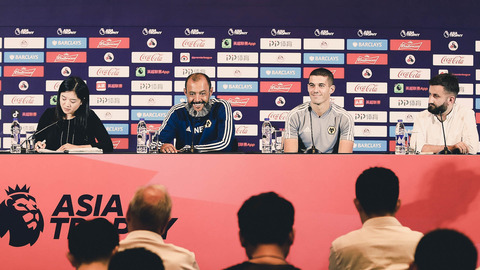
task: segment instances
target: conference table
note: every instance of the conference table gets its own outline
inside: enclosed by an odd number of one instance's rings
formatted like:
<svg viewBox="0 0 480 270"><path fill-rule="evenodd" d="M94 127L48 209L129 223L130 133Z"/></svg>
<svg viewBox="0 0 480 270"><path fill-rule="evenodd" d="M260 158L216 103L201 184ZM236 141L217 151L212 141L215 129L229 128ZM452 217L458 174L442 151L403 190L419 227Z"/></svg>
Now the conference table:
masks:
<svg viewBox="0 0 480 270"><path fill-rule="evenodd" d="M302 269L326 269L328 265L329 245L337 237L362 226L353 203L355 181L359 174L369 167L380 166L392 169L400 179L400 197L402 205L396 216L404 226L423 232L440 227L454 228L465 233L480 247L480 195L480 156L342 154L318 155L286 154L126 154L0 154L1 173L0 188L0 236L0 256L3 269L68 269L73 269L66 258L68 229L80 220L103 216L116 225L123 239L127 232L125 216L129 201L138 187L154 183L165 185L173 199L172 218L176 219L168 231L165 241L194 251L201 269L221 269L247 259L239 241L236 213L243 202L252 195L273 190L292 202L295 208L295 240L288 257L289 262ZM5 210L9 195L14 193L27 193L34 199L43 219L43 231L38 230L38 237L23 245L15 239L10 239L10 229L16 225L8 224L12 216L18 219L26 218ZM42 227L39 221L35 228ZM20 246L13 246L12 241Z"/></svg>

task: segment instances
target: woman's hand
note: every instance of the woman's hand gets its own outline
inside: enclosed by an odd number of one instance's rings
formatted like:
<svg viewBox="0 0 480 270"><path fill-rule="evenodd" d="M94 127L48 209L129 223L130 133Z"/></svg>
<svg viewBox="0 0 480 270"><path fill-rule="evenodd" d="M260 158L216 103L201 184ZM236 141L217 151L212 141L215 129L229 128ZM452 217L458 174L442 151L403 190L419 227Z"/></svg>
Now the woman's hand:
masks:
<svg viewBox="0 0 480 270"><path fill-rule="evenodd" d="M35 149L45 149L46 147L46 145L45 140L43 141L37 141L35 144Z"/></svg>
<svg viewBox="0 0 480 270"><path fill-rule="evenodd" d="M91 148L91 145L75 145L68 143L61 146L61 147L56 150L58 151L62 151L78 148Z"/></svg>

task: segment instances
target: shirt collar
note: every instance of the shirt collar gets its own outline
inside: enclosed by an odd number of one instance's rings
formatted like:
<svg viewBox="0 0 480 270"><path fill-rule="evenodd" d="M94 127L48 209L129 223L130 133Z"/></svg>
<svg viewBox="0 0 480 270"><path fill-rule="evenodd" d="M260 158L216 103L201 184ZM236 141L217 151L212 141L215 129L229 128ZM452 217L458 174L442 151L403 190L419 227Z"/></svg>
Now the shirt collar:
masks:
<svg viewBox="0 0 480 270"><path fill-rule="evenodd" d="M377 227L396 226L402 226L401 224L395 217L391 216L384 216L380 217L377 217L371 218L365 221L363 225L363 227Z"/></svg>
<svg viewBox="0 0 480 270"><path fill-rule="evenodd" d="M143 230L134 230L136 231L129 232L126 238L125 239L144 238L153 239L162 243L164 243L162 236L157 233L151 231Z"/></svg>

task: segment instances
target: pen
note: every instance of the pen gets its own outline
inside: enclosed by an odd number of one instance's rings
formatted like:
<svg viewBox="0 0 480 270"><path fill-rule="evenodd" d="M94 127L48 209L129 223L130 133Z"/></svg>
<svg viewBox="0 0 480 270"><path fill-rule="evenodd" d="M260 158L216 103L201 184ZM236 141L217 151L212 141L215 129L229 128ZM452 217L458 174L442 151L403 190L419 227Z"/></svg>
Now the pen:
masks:
<svg viewBox="0 0 480 270"><path fill-rule="evenodd" d="M43 140L41 143L43 146L46 142L46 140ZM37 148L38 149L39 149L38 145Z"/></svg>

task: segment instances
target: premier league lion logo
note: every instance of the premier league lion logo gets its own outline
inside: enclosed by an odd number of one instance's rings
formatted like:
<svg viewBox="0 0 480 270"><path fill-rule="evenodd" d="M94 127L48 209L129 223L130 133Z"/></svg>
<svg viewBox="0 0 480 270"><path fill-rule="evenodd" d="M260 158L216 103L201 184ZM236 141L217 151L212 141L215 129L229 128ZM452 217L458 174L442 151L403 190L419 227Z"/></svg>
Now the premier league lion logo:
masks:
<svg viewBox="0 0 480 270"><path fill-rule="evenodd" d="M38 239L40 232L43 232L44 226L43 216L37 206L35 198L29 194L29 188L25 186L21 188L17 185L13 190L10 186L6 192L9 197L0 204L0 237L4 237L8 231L10 236L9 243L11 246L18 247L24 246L28 244L33 245Z"/></svg>

